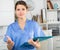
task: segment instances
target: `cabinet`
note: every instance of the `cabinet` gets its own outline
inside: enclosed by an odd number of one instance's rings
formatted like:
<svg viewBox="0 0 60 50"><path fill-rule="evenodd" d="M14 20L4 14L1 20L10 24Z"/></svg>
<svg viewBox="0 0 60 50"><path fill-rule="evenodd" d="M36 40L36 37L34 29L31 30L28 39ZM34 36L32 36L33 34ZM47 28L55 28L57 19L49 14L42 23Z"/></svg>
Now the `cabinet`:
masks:
<svg viewBox="0 0 60 50"><path fill-rule="evenodd" d="M53 50L60 50L60 36L57 36L53 38Z"/></svg>
<svg viewBox="0 0 60 50"><path fill-rule="evenodd" d="M60 27L59 29L60 25L60 4L59 6L60 0L50 0L51 4L52 4L53 8L49 9L46 9L47 13L46 12L47 17L48 29L52 29L52 35L55 36L60 35L60 31L59 33Z"/></svg>
<svg viewBox="0 0 60 50"><path fill-rule="evenodd" d="M59 3L60 5L60 0L45 0L45 5L43 9L41 9L42 11L41 16L42 14L43 22L41 24L39 17L38 20L39 18L38 22L42 27L43 29L47 30L52 29L52 35L55 36L60 35L60 30L59 32L60 28L60 7ZM48 3L48 1L49 1L49 2ZM49 3L50 2L52 3Z"/></svg>
<svg viewBox="0 0 60 50"><path fill-rule="evenodd" d="M0 26L5 26L11 24L13 21L14 23L14 0L0 0Z"/></svg>

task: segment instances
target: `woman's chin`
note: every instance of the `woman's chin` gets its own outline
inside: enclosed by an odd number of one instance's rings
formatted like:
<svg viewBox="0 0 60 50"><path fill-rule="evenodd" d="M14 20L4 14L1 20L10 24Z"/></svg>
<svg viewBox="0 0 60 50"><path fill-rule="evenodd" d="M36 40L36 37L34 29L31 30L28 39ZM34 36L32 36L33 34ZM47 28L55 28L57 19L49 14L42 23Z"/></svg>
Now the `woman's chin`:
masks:
<svg viewBox="0 0 60 50"><path fill-rule="evenodd" d="M23 19L25 17L18 17L18 19Z"/></svg>

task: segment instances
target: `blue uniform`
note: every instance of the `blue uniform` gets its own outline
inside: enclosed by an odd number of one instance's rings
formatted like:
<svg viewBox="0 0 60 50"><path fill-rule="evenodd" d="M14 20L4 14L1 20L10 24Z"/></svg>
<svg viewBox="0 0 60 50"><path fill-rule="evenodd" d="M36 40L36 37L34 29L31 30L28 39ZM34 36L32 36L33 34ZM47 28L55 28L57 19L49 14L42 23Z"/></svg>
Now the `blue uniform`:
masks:
<svg viewBox="0 0 60 50"><path fill-rule="evenodd" d="M13 23L8 26L7 31L5 36L4 41L6 41L6 36L9 36L12 40L13 42L14 40L14 45L12 49L13 50L35 50L37 49L33 46L29 44L28 46L23 46L21 45L25 43L29 41L28 40L33 38L36 37L40 37L45 36L42 30L41 31L41 27L37 24L37 22L30 20L26 20L26 23L24 29L22 30L19 25L17 21Z"/></svg>

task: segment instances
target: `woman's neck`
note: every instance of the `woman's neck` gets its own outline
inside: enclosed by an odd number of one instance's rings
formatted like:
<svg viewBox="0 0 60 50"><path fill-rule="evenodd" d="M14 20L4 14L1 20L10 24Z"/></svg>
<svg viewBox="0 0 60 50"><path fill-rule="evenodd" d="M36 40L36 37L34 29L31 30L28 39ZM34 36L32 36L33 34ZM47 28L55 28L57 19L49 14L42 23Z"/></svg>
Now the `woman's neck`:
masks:
<svg viewBox="0 0 60 50"><path fill-rule="evenodd" d="M18 23L20 24L21 22L21 24L26 22L26 18L18 18Z"/></svg>
<svg viewBox="0 0 60 50"><path fill-rule="evenodd" d="M18 21L18 23L21 29L24 30L24 29L26 22L26 18L19 18Z"/></svg>

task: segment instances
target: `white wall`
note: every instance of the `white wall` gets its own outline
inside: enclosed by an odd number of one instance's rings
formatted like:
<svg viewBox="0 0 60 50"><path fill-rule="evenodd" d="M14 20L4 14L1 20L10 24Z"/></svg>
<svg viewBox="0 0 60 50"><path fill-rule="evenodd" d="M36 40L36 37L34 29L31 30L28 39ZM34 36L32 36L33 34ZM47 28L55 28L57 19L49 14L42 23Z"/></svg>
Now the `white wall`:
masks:
<svg viewBox="0 0 60 50"><path fill-rule="evenodd" d="M40 14L41 9L43 9L45 5L44 4L45 1L43 0L33 0L35 8L32 12L33 16L34 15Z"/></svg>
<svg viewBox="0 0 60 50"><path fill-rule="evenodd" d="M14 0L0 0L0 26L8 25L12 23L13 21L14 23Z"/></svg>

